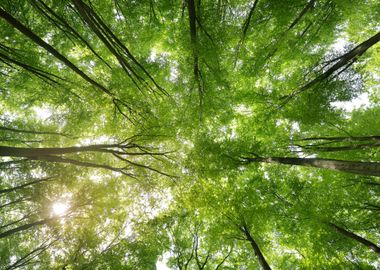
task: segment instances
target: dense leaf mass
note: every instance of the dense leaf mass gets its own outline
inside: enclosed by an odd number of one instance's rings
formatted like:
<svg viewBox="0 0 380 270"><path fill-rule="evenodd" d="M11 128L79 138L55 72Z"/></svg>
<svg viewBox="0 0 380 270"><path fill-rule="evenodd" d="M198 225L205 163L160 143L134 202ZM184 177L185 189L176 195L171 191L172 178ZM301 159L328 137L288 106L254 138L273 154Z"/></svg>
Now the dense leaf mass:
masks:
<svg viewBox="0 0 380 270"><path fill-rule="evenodd" d="M0 269L216 269L379 269L380 243L380 45L380 2L376 0L359 1L343 0L232 0L63 0L0 0Z"/></svg>

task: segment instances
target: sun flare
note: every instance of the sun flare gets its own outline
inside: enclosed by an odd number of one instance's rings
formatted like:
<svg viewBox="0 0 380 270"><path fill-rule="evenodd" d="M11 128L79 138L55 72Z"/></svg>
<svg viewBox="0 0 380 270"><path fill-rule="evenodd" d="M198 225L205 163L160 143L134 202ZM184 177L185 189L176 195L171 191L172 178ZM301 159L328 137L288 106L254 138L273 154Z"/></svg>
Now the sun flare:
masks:
<svg viewBox="0 0 380 270"><path fill-rule="evenodd" d="M55 202L57 203L54 203L52 207L52 211L54 215L61 215L66 213L68 209L68 204L60 202Z"/></svg>

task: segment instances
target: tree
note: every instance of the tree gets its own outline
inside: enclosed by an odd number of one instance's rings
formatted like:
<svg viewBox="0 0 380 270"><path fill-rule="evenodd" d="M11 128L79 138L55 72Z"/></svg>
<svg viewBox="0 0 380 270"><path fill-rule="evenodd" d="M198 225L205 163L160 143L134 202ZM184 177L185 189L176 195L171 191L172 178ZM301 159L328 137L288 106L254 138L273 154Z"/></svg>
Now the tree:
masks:
<svg viewBox="0 0 380 270"><path fill-rule="evenodd" d="M380 176L380 163L372 162L349 161L328 159L310 158L303 158L281 157L274 157L264 158L259 157L255 158L244 158L245 163L257 162L276 163L292 165L297 165L311 167L324 168L328 169L359 174L376 176Z"/></svg>
<svg viewBox="0 0 380 270"><path fill-rule="evenodd" d="M270 270L271 269L265 258L256 242L249 231L249 229L245 226L244 225L241 229L244 234L251 245L263 269L268 270Z"/></svg>
<svg viewBox="0 0 380 270"><path fill-rule="evenodd" d="M380 111L379 68L379 2L372 1L322 0L185 1L157 0L126 1L122 0L26 0L14 1L0 0L0 269L155 269L162 264L174 269L376 269L378 261L380 214L379 182L380 170L379 139Z"/></svg>

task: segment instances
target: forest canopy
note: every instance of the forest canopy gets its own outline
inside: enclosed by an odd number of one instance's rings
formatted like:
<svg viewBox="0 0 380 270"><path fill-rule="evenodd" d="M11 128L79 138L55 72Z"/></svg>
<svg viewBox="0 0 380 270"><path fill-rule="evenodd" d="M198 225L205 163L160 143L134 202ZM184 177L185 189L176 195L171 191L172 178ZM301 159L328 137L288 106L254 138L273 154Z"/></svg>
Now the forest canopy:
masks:
<svg viewBox="0 0 380 270"><path fill-rule="evenodd" d="M380 241L380 1L322 0L220 0L216 1L200 0L0 0L0 269L199 269L379 269Z"/></svg>

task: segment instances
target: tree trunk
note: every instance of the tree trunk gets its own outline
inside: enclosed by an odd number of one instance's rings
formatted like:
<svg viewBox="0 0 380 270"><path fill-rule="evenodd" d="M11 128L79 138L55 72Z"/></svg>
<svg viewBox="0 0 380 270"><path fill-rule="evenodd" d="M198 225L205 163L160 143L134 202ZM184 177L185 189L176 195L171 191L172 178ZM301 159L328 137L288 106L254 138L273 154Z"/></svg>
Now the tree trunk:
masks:
<svg viewBox="0 0 380 270"><path fill-rule="evenodd" d="M21 189L22 189L28 186L36 184L42 182L51 180L54 177L49 177L47 178L37 179L27 183L14 187L0 190L0 195L6 193L7 193Z"/></svg>
<svg viewBox="0 0 380 270"><path fill-rule="evenodd" d="M380 256L380 247L370 241L363 238L357 235L352 232L348 231L341 227L340 227L333 223L327 223L339 233L356 241L368 247Z"/></svg>
<svg viewBox="0 0 380 270"><path fill-rule="evenodd" d="M38 135L57 135L67 137L73 137L67 134L56 132L40 131L26 130L22 129L18 129L2 126L0 126L0 130L8 131L12 132L21 133L33 134Z"/></svg>
<svg viewBox="0 0 380 270"><path fill-rule="evenodd" d="M248 15L248 16L244 22L243 26L243 30L241 40L241 42L243 42L246 36L247 31L248 31L253 14L257 6L258 2L258 0L255 0L252 6Z"/></svg>
<svg viewBox="0 0 380 270"><path fill-rule="evenodd" d="M356 144L347 145L339 146L319 146L321 145L325 145L327 144L323 144L311 145L313 144L305 145L294 145L300 147L306 151L310 151L329 152L345 151L360 150L380 147L380 142L370 142L372 143Z"/></svg>
<svg viewBox="0 0 380 270"><path fill-rule="evenodd" d="M19 203L20 202L26 201L32 198L28 197L23 197L18 199L17 199L13 201L11 201L2 205L0 205L0 209L1 209L8 206Z"/></svg>
<svg viewBox="0 0 380 270"><path fill-rule="evenodd" d="M247 226L243 225L240 229L245 235L247 240L249 241L258 259L260 264L263 268L265 270L271 270L271 269L265 258L262 253L257 244L250 233L247 227Z"/></svg>
<svg viewBox="0 0 380 270"><path fill-rule="evenodd" d="M283 101L280 107L285 106L291 99L300 94L313 87L324 80L343 67L348 66L355 62L358 58L374 45L380 41L380 32L363 42L350 51L343 55L335 59L336 63L329 68L324 72L311 81L307 83L299 89L294 91L289 95L282 97Z"/></svg>
<svg viewBox="0 0 380 270"><path fill-rule="evenodd" d="M122 67L127 67L126 71L128 75L139 89L139 86L135 82L133 78L130 74L130 71L141 83L142 81L145 85L145 81L138 73L123 57L119 52L122 51L132 62L138 66L138 67L162 93L166 95L168 94L155 80L152 76L136 58L132 54L129 50L119 39L111 30L96 12L91 7L81 0L74 0L73 3L76 9L85 22L86 22L93 32L97 35L110 51L118 60Z"/></svg>
<svg viewBox="0 0 380 270"><path fill-rule="evenodd" d="M372 135L374 136L354 136L332 137L314 137L304 138L300 140L302 141L321 140L336 141L340 141L338 142L345 141L376 141L380 142L380 136L376 135Z"/></svg>
<svg viewBox="0 0 380 270"><path fill-rule="evenodd" d="M300 13L295 19L289 27L288 30L291 30L302 18L307 12L308 10L313 8L314 6L314 4L316 0L310 0Z"/></svg>
<svg viewBox="0 0 380 270"><path fill-rule="evenodd" d="M33 157L53 155L59 155L73 153L93 151L100 152L108 152L106 148L118 147L118 145L103 145L94 145L75 147L51 148L28 148L18 147L0 146L0 156L21 157Z"/></svg>
<svg viewBox="0 0 380 270"><path fill-rule="evenodd" d="M31 223L26 224L15 228L4 232L0 233L0 239L3 238L7 237L11 235L22 231L27 230L33 227L43 225L49 222L50 221L56 219L54 218L47 218L49 219L45 219Z"/></svg>
<svg viewBox="0 0 380 270"><path fill-rule="evenodd" d="M10 222L4 225L2 225L0 226L0 230L1 230L10 226L18 223L22 221L27 219L33 215L36 214L36 211L30 213L26 215L25 215L21 218L17 220Z"/></svg>
<svg viewBox="0 0 380 270"><path fill-rule="evenodd" d="M190 32L191 42L193 49L193 56L194 60L193 67L193 72L196 79L197 81L198 79L199 74L198 53L197 43L196 22L196 15L195 4L194 0L188 0L187 7L188 7L189 21Z"/></svg>
<svg viewBox="0 0 380 270"><path fill-rule="evenodd" d="M6 21L13 27L22 33L31 40L38 45L43 48L54 56L86 81L99 89L105 93L109 96L114 97L112 93L102 85L91 78L85 73L76 66L63 55L54 48L39 37L30 29L9 14L4 9L0 8L0 18L2 18Z"/></svg>
<svg viewBox="0 0 380 270"><path fill-rule="evenodd" d="M370 162L350 161L330 159L314 158L303 158L281 157L274 157L264 158L258 157L256 158L243 158L247 163L256 162L274 163L281 164L297 165L309 167L314 167L327 169L345 172L366 175L376 176L380 176L380 162Z"/></svg>
<svg viewBox="0 0 380 270"><path fill-rule="evenodd" d="M20 258L15 262L7 267L5 270L9 270L13 269L20 268L26 265L40 254L45 251L53 245L58 241L61 239L59 238L57 238L49 243L48 244L49 240L44 241L40 246L31 251Z"/></svg>
<svg viewBox="0 0 380 270"><path fill-rule="evenodd" d="M100 164L68 158L62 155L74 153L89 152L96 152L112 154L116 158L133 166L143 168L169 177L173 177L152 167L135 162L123 157L129 155L133 156L154 155L164 155L164 153L158 153L150 152L138 145L132 143L130 144L100 144L84 146L74 147L50 148L26 148L18 147L0 146L0 156L17 157L24 157L30 160L38 160L50 162L54 162L72 164L77 166L97 168L101 168L118 172L131 177L135 177L133 174L128 172L128 167L117 168L106 164ZM128 153L126 149L137 149L142 152L137 151Z"/></svg>

